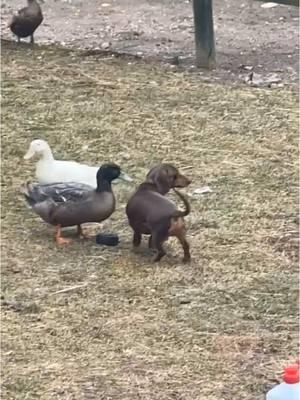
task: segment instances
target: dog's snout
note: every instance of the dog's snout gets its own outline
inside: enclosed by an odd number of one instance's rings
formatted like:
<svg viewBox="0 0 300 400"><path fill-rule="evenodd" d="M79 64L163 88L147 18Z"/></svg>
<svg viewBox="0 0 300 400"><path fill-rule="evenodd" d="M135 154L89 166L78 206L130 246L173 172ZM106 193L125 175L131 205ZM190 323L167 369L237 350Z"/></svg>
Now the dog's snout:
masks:
<svg viewBox="0 0 300 400"><path fill-rule="evenodd" d="M188 186L189 184L190 186L191 180L189 178L183 175L178 175L176 179L176 183L175 181L176 187L180 187L183 188Z"/></svg>

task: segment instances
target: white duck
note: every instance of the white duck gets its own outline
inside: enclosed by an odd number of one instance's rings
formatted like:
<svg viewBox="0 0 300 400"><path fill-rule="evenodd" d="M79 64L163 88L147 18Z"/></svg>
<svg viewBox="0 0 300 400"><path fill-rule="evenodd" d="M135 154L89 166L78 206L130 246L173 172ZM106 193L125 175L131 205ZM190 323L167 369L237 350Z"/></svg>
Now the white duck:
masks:
<svg viewBox="0 0 300 400"><path fill-rule="evenodd" d="M37 154L40 158L36 165L36 178L40 184L48 184L68 182L75 182L85 184L95 188L97 187L96 177L99 167L93 167L73 161L69 161L55 160L50 147L45 140L37 139L32 141L28 150L24 157L27 161ZM132 180L127 174L123 173L123 179L131 182Z"/></svg>

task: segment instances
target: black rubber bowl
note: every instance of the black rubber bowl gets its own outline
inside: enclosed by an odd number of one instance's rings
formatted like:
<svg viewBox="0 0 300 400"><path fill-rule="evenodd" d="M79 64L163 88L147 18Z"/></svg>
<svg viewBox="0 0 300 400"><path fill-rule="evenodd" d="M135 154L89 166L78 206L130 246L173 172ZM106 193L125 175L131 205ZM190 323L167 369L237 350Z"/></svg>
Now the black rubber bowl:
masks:
<svg viewBox="0 0 300 400"><path fill-rule="evenodd" d="M114 234L100 234L96 235L96 243L100 245L113 246L117 246L119 243L119 239L118 235Z"/></svg>

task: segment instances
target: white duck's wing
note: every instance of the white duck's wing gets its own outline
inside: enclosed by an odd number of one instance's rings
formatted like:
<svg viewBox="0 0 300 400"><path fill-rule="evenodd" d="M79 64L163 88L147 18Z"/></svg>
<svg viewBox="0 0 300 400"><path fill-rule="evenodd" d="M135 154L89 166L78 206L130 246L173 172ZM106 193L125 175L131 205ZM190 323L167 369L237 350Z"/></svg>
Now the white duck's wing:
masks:
<svg viewBox="0 0 300 400"><path fill-rule="evenodd" d="M85 164L81 164L76 162L70 162L69 167L68 167L70 171L71 168L70 178L73 177L71 181L79 182L83 184L89 185L96 189L97 185L97 175L99 168L99 167L90 166Z"/></svg>
<svg viewBox="0 0 300 400"><path fill-rule="evenodd" d="M57 182L61 182L62 183L66 182L70 183L77 182L88 185L92 186L94 189L97 186L96 177L98 171L98 167L94 167L72 161L53 160L51 161L41 159L38 161L36 171L36 176L40 184L53 184Z"/></svg>

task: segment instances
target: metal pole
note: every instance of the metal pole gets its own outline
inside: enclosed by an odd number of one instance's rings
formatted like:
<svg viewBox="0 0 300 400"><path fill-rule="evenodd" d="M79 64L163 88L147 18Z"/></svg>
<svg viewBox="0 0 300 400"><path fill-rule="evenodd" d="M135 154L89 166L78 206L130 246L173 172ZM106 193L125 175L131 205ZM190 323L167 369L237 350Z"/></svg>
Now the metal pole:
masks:
<svg viewBox="0 0 300 400"><path fill-rule="evenodd" d="M196 55L196 66L204 68L213 68L215 64L215 43L214 36L213 17L213 13L212 0L193 0L194 21L195 29Z"/></svg>

